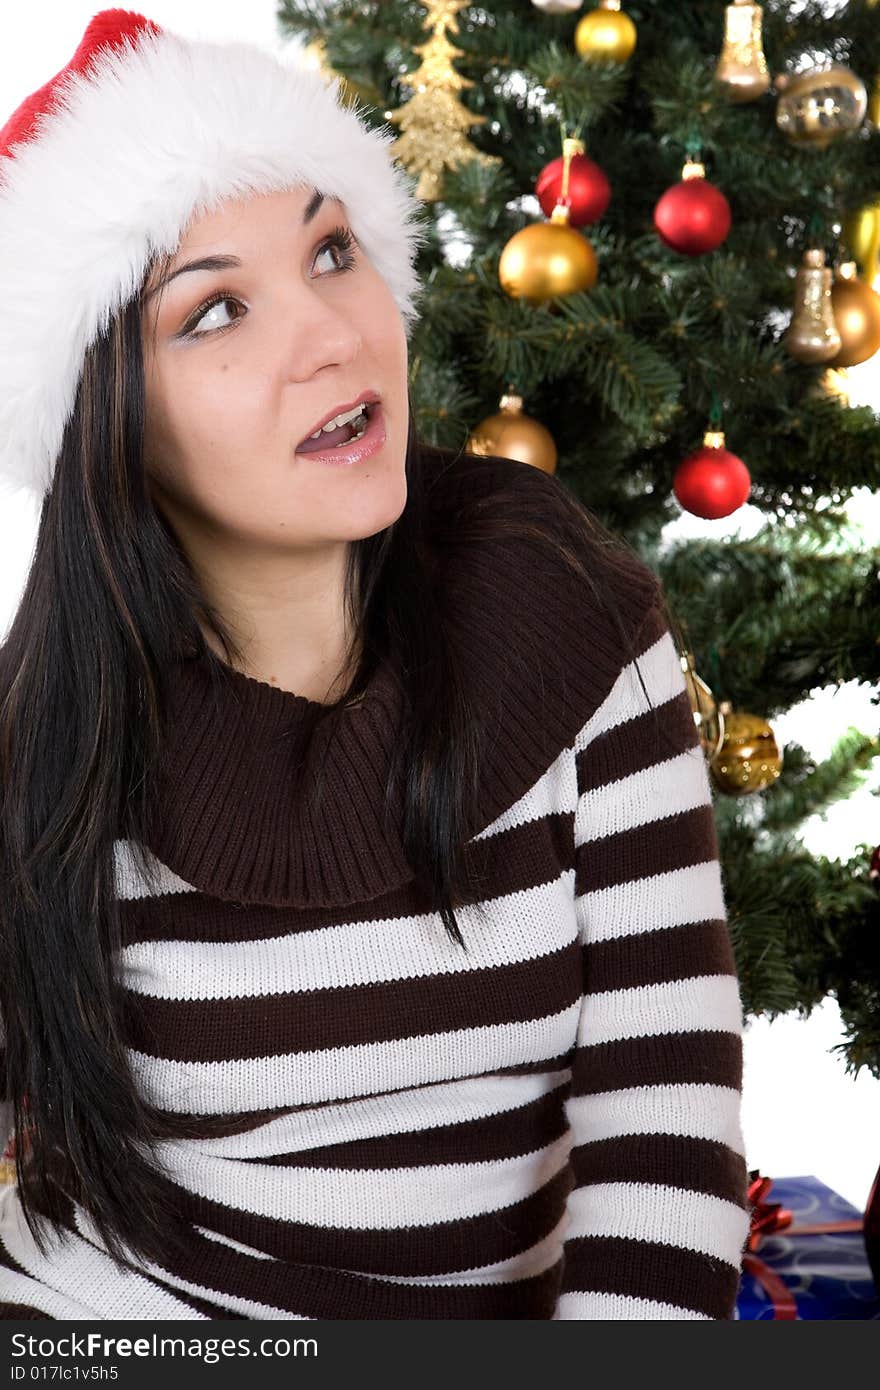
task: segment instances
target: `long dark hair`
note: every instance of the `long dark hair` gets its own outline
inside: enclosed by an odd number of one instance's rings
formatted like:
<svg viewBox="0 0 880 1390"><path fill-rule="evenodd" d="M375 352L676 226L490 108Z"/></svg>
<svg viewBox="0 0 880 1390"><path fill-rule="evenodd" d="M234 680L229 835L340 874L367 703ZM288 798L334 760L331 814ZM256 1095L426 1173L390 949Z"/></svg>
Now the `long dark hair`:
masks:
<svg viewBox="0 0 880 1390"><path fill-rule="evenodd" d="M153 770L159 757L166 669L184 653L203 657L221 680L224 664L208 647L201 624L214 633L231 665L242 660L232 633L208 602L175 534L151 501L143 464L145 404L140 295L119 311L86 355L73 411L40 516L35 552L21 600L0 653L0 1018L5 1026L5 1091L13 1106L19 1193L25 1218L40 1251L47 1254L45 1222L63 1227L73 1199L82 1205L112 1257L123 1264L145 1260L162 1264L183 1248L184 1233L173 1207L173 1187L153 1150L154 1142L191 1132L191 1123L154 1107L140 1094L126 1055L121 1017L123 994L113 975L112 954L121 944L113 843L125 837L136 854L144 841ZM464 947L454 912L467 898L462 842L469 809L480 783L480 723L449 647L435 585L435 559L425 539L421 460L432 447L418 440L411 398L405 510L385 532L350 545L345 593L352 652L361 647L353 678L336 699L315 713L322 720L363 691L378 654L389 650L406 676L409 733L400 743L393 781L403 779L405 851L414 874L455 942ZM512 487L462 526L460 541L526 536L569 560L618 622L615 603L579 557L585 538L623 556L629 549L561 486L554 520L528 514L530 492ZM620 624L622 653L629 640ZM149 882L147 857L139 864Z"/></svg>

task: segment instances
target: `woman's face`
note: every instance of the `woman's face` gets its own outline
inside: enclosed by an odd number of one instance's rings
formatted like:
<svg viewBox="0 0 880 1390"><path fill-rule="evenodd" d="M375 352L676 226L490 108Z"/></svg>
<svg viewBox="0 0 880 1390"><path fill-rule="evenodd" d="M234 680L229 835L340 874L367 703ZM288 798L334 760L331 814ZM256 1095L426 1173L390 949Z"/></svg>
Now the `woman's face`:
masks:
<svg viewBox="0 0 880 1390"><path fill-rule="evenodd" d="M388 286L355 241L348 250L329 241L337 227L350 230L344 205L328 199L304 221L315 190L305 188L232 200L190 224L164 278L187 263L212 256L237 256L241 266L179 273L157 294L158 270L149 277L143 301L142 322L146 398L145 464L153 499L199 547L217 543L229 552L319 548L376 534L398 518L406 502L405 458L408 427L407 346L403 321ZM330 411L355 400L368 388L380 395L387 439L376 455L350 468L325 466L294 450Z"/></svg>

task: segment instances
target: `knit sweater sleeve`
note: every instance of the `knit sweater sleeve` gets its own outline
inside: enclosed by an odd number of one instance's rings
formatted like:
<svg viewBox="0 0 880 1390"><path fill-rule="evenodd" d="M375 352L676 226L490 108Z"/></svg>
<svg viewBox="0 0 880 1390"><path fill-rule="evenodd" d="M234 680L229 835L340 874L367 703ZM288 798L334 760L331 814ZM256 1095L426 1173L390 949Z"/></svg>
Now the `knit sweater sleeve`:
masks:
<svg viewBox="0 0 880 1390"><path fill-rule="evenodd" d="M655 603L640 627L634 654L651 702L647 703L632 660L628 660L608 695L582 729L572 750L576 777L574 901L585 983L566 1110L573 1138L563 1274L553 1319L733 1319L741 1257L748 1229L747 1174L740 1118L742 1072L742 1012L737 975L729 937L708 775L673 637Z"/></svg>

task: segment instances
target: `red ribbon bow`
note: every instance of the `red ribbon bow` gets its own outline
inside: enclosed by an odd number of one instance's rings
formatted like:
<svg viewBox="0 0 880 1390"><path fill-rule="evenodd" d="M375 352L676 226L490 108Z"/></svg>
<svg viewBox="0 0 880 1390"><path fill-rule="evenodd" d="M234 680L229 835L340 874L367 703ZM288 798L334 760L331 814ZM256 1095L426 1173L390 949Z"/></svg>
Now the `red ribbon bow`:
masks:
<svg viewBox="0 0 880 1390"><path fill-rule="evenodd" d="M761 1176L758 1169L749 1171L748 1201L751 1207L750 1228L747 1240L747 1249L751 1252L757 1252L763 1235L782 1230L791 1225L793 1218L793 1213L779 1202L767 1202L765 1199L772 1185L771 1177Z"/></svg>
<svg viewBox="0 0 880 1390"><path fill-rule="evenodd" d="M742 1258L742 1268L757 1281L767 1294L773 1309L773 1318L781 1320L796 1320L798 1315L795 1298L782 1278L756 1254L763 1236L788 1228L790 1234L818 1234L831 1232L862 1231L863 1218L799 1225L794 1225L792 1212L780 1204L765 1201L773 1180L761 1175L759 1170L750 1170L747 1194L751 1209L750 1228L746 1243L747 1251Z"/></svg>

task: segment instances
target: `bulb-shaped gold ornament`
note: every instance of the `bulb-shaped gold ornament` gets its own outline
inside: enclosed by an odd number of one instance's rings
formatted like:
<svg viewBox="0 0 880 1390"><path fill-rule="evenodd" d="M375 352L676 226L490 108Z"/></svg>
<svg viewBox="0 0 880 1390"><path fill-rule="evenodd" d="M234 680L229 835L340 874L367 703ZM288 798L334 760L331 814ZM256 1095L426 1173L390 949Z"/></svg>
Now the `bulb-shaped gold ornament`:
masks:
<svg viewBox="0 0 880 1390"><path fill-rule="evenodd" d="M825 264L825 252L817 247L804 250L801 266L796 273L793 309L790 325L782 340L783 346L796 360L811 364L826 362L840 350L841 338L834 319L831 292L832 271Z"/></svg>
<svg viewBox="0 0 880 1390"><path fill-rule="evenodd" d="M770 76L762 46L762 7L747 0L736 0L725 8L725 30L722 49L715 72L715 78L720 83L729 99L736 103L745 103L759 99L770 87Z"/></svg>

